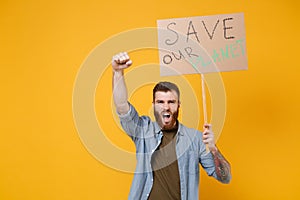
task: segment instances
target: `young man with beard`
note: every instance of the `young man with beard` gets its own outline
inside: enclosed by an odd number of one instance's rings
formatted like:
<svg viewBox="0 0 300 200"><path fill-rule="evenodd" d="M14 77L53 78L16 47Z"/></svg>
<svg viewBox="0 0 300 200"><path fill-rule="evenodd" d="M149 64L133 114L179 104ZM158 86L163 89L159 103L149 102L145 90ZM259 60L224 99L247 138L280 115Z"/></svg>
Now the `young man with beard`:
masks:
<svg viewBox="0 0 300 200"><path fill-rule="evenodd" d="M137 166L128 199L133 200L198 200L199 170L199 162L208 175L224 183L229 183L231 176L230 165L222 155L215 144L213 131L210 124L205 124L203 132L186 127L177 120L180 106L180 92L178 88L175 84L168 82L161 82L156 85L153 90L153 103L154 113L156 121L152 122L148 116L139 116L134 107L128 102L128 98L126 86L123 74L123 70L131 66L132 62L127 53L119 53L113 57L112 63L113 73L113 93L114 101L123 129L132 139L136 147ZM210 152L207 154L205 145L207 145Z"/></svg>

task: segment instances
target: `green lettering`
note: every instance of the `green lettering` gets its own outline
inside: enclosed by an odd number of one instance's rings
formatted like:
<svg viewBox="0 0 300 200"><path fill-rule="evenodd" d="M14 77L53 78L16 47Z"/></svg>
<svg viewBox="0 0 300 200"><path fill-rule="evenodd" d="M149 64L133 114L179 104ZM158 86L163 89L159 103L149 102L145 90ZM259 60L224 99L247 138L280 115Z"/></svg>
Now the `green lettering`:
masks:
<svg viewBox="0 0 300 200"><path fill-rule="evenodd" d="M245 41L242 39L238 40L237 39L236 43L239 44L239 45L241 49L242 55L245 55L244 45L242 43Z"/></svg>
<svg viewBox="0 0 300 200"><path fill-rule="evenodd" d="M198 66L199 62L200 63L202 67L206 67L210 65L212 63L211 61L205 62L203 58L201 57L203 56L198 56L195 61L191 61L193 60L189 59L188 58L189 62L195 70L195 71L199 73Z"/></svg>
<svg viewBox="0 0 300 200"><path fill-rule="evenodd" d="M201 58L203 57L199 55L196 60L198 65L199 61L200 62L202 67L206 67L211 64L211 61L209 61L205 62L203 58Z"/></svg>
<svg viewBox="0 0 300 200"><path fill-rule="evenodd" d="M219 63L221 61L219 55L216 50L213 50L213 54L212 57L215 63L216 62L218 61Z"/></svg>
<svg viewBox="0 0 300 200"><path fill-rule="evenodd" d="M226 45L225 49L226 47L226 51L225 52L223 48L219 49L221 50L222 57L224 61L226 58L230 58L229 57L228 45Z"/></svg>
<svg viewBox="0 0 300 200"><path fill-rule="evenodd" d="M236 54L235 55L235 51L237 50L237 45L235 44L231 44L230 47L231 54L232 58L238 57L240 55Z"/></svg>

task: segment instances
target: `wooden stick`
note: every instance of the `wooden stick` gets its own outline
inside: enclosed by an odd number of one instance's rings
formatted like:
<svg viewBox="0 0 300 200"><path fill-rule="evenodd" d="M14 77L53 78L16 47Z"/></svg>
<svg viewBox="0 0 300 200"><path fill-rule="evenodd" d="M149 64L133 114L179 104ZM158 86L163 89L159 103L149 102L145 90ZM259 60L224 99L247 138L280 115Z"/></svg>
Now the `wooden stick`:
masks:
<svg viewBox="0 0 300 200"><path fill-rule="evenodd" d="M208 120L207 122L207 113L206 98L205 82L204 74L201 74L201 78L202 92L202 96L203 110L203 114L204 124L207 124ZM209 153L209 150L207 144L206 147L206 152Z"/></svg>
<svg viewBox="0 0 300 200"><path fill-rule="evenodd" d="M208 123L207 122L207 115L206 98L205 83L204 75L202 74L201 73L201 77L202 93L203 109L204 124Z"/></svg>

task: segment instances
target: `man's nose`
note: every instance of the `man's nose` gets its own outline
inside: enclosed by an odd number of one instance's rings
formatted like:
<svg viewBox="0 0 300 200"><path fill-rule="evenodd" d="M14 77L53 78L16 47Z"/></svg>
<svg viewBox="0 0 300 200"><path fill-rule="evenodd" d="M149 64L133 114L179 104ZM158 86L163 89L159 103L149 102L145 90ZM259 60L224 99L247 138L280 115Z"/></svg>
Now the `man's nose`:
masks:
<svg viewBox="0 0 300 200"><path fill-rule="evenodd" d="M169 110L169 104L168 103L164 103L163 106L164 111L165 110Z"/></svg>

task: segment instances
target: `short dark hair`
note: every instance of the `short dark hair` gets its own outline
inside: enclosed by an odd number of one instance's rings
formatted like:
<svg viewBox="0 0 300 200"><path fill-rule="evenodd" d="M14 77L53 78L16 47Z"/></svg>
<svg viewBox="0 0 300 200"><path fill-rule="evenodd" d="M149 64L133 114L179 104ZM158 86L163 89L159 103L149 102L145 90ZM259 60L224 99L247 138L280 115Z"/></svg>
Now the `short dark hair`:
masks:
<svg viewBox="0 0 300 200"><path fill-rule="evenodd" d="M178 96L178 102L180 98L180 93L179 89L176 84L170 82L165 81L157 83L153 89L153 103L155 99L155 93L159 91L165 92L172 91L172 90L176 92Z"/></svg>

